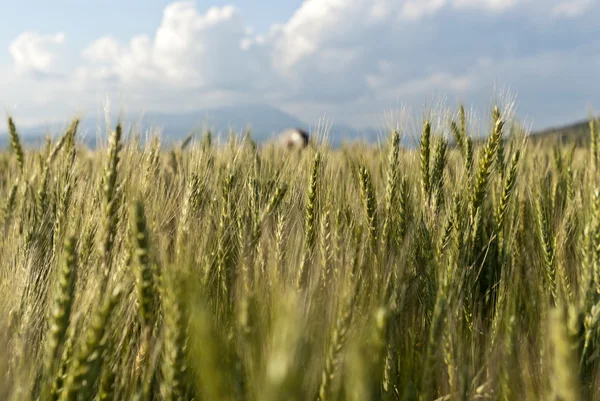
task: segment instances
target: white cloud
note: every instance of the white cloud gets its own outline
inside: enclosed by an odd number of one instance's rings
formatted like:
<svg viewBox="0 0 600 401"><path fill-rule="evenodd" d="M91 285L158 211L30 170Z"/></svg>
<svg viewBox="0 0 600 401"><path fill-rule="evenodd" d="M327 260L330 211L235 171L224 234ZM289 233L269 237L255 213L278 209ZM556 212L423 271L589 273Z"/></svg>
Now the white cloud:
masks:
<svg viewBox="0 0 600 401"><path fill-rule="evenodd" d="M401 17L406 19L413 20L421 19L423 16L433 14L447 4L447 0L409 0L404 2L401 9Z"/></svg>
<svg viewBox="0 0 600 401"><path fill-rule="evenodd" d="M139 108L173 110L255 99L293 110L312 110L299 115L314 117L320 109L358 124L362 118L394 106L397 101L419 102L437 91L471 101L483 100L492 83L518 84L527 88L543 87L540 82L560 79L561 71L576 75L578 67L557 56L552 58L536 57L541 52L555 49L558 55L578 41L599 42L579 28L574 42L552 27L585 26L576 20L554 20L550 15L585 18L584 12L593 9L591 0L402 0L310 0L303 2L289 20L274 26L265 34L255 34L244 22L240 10L232 6L213 7L202 11L191 1L174 2L165 8L160 24L153 33L124 38L106 35L88 44L80 53L79 62L71 66L70 80L64 82L59 93L72 92L77 104L97 104L110 95ZM56 50L64 41L64 35L43 36L25 32L12 42L10 50L17 71L47 74L60 70ZM577 50L567 56L592 58L593 52ZM579 81L571 91L590 97ZM37 102L47 102L55 93L49 89L45 99L37 94ZM533 18L534 24L522 24L524 16ZM595 77L593 70L586 70L587 77Z"/></svg>
<svg viewBox="0 0 600 401"><path fill-rule="evenodd" d="M528 0L454 0L453 2L454 6L458 8L465 7L471 7L488 9L494 11L501 12L514 7L519 4L526 3Z"/></svg>
<svg viewBox="0 0 600 401"><path fill-rule="evenodd" d="M77 71L77 76L81 78L101 80L114 80L121 81L125 83L149 79L156 79L160 78L156 71L156 67L150 63L151 59L151 45L150 40L147 36L142 35L132 38L129 44L124 46L120 44L113 37L107 36L99 39L95 41L82 51L83 58L89 62L88 66L82 68Z"/></svg>
<svg viewBox="0 0 600 401"><path fill-rule="evenodd" d="M17 37L9 46L9 52L13 59L15 70L20 74L32 73L45 75L56 73L55 69L56 65L57 57L56 53L57 47L63 44L65 40L65 33L59 33L52 35L44 35L34 32L24 32Z"/></svg>
<svg viewBox="0 0 600 401"><path fill-rule="evenodd" d="M152 80L170 84L209 89L219 86L237 85L241 86L249 84L251 74L258 71L257 61L252 60L252 50L243 44L249 37L238 10L232 6L212 7L203 14L199 13L192 2L175 2L165 8L162 21L153 38L143 35L136 36L126 45L121 44L111 37L104 37L94 42L83 51L82 55L90 63L78 72L80 77L95 77L116 80L129 84L135 84Z"/></svg>
<svg viewBox="0 0 600 401"><path fill-rule="evenodd" d="M83 57L91 62L106 63L113 63L118 60L121 52L122 51L117 40L109 36L105 36L95 41L82 51Z"/></svg>
<svg viewBox="0 0 600 401"><path fill-rule="evenodd" d="M191 1L174 2L165 8L162 20L154 36L136 36L124 45L110 36L99 39L84 50L83 56L89 63L77 72L81 82L94 79L131 86L139 86L154 82L201 90L232 89L248 94L257 93L269 99L328 99L332 101L348 97L357 97L372 89L372 82L378 79L378 64L387 63L394 72L384 80L393 87L406 84L411 71L406 71L406 57L443 38L436 37L437 25L419 22L426 17L435 17L445 9L501 12L523 4L541 0L319 0L304 2L286 23L274 26L266 36L256 35L246 26L238 9L232 6L211 7L202 14ZM413 80L422 80L442 74L457 75L430 65L434 58L428 56L429 66L409 78Z"/></svg>
<svg viewBox="0 0 600 401"><path fill-rule="evenodd" d="M562 16L570 18L578 17L591 8L593 4L593 0L572 0L568 1L564 1L557 4L552 8L552 14L556 16Z"/></svg>

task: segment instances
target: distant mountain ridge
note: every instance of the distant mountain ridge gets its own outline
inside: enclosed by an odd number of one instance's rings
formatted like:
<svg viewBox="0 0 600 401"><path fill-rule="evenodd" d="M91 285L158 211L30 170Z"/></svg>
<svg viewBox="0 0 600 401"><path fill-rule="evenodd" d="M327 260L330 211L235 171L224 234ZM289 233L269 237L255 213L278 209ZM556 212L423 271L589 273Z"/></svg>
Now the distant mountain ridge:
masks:
<svg viewBox="0 0 600 401"><path fill-rule="evenodd" d="M590 127L590 120L580 120L580 121L556 127L548 128L543 130L537 131L534 139L541 141L552 141L554 142L576 144L578 146L583 146L589 143L591 138Z"/></svg>
<svg viewBox="0 0 600 401"><path fill-rule="evenodd" d="M180 113L134 113L123 118L124 128L134 127L144 135L149 129L160 131L163 140L167 142L175 142L183 139L191 133L200 133L208 129L216 136L224 139L231 131L241 136L249 128L253 138L259 142L265 141L275 137L286 128L299 128L309 131L317 128L275 107L267 105L237 105ZM371 141L379 135L378 131L374 129L358 130L348 126L334 123L328 126L327 140L334 146L338 146L345 140L362 140ZM97 132L104 132L106 124L103 117L96 117L86 116L80 122L78 130L87 146L96 146ZM17 129L25 145L37 146L45 141L46 134L56 137L61 132L48 132L49 124L44 124L27 127L20 127L17 119ZM0 133L0 147L5 148L8 144L6 128L1 128ZM59 124L52 124L57 130L67 126L69 121ZM111 118L116 125L116 115Z"/></svg>
<svg viewBox="0 0 600 401"><path fill-rule="evenodd" d="M180 113L133 113L123 119L125 130L134 127L144 136L150 129L160 131L162 139L166 144L181 141L191 133L200 134L209 128L216 139L226 140L229 131L241 136L248 127L254 140L263 142L274 138L286 128L299 128L313 132L317 129L316 124L309 124L275 107L267 105L237 105ZM375 143L388 135L375 128L358 129L342 124L329 124L325 121L327 132L327 142L336 148L344 142L361 141ZM589 124L586 119L569 125L532 132L532 139L583 143L589 138ZM50 124L43 124L30 127L20 127L18 119L16 121L18 132L25 146L43 146L47 132L54 138L62 134L56 130L66 129L70 121L52 125L53 129L49 132ZM104 117L86 116L80 123L78 131L80 139L90 147L95 147L99 138L98 131L103 135L106 130ZM0 131L0 148L5 149L9 142L6 128L2 127ZM418 146L418 138L403 136L403 145L410 147ZM112 118L114 124L118 115L114 114ZM101 138L102 143L107 139Z"/></svg>

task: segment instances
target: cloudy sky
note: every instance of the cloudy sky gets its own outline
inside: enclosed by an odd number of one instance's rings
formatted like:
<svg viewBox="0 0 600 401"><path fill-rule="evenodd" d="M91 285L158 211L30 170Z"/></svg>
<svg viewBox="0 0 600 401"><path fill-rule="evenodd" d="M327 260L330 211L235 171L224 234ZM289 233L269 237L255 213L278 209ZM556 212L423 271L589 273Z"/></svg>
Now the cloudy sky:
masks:
<svg viewBox="0 0 600 401"><path fill-rule="evenodd" d="M387 111L407 106L420 111L443 98L451 106L459 102L484 110L500 92L508 92L516 99L517 115L537 129L586 117L589 110L600 111L600 0L223 0L170 2L161 0L22 0L4 5L0 36L0 104L23 124L44 123L69 119L73 113L98 113L109 98L111 106L130 113L157 111L172 112L256 101L271 104L295 115L310 124L322 117L360 127L375 125Z"/></svg>

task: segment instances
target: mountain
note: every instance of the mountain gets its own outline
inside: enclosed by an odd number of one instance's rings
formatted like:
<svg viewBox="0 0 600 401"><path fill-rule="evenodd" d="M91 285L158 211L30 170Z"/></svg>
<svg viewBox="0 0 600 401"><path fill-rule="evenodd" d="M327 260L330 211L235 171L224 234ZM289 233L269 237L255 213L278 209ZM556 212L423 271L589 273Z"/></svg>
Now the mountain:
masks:
<svg viewBox="0 0 600 401"><path fill-rule="evenodd" d="M317 124L309 124L275 107L267 105L236 105L195 111L183 113L160 113L134 114L123 118L123 126L126 131L133 126L144 135L150 128L162 132L162 139L165 143L181 141L191 133L203 133L209 128L215 137L225 140L229 132L233 132L241 136L249 126L253 138L260 143L273 138L286 128L299 128L309 131L321 131L327 126L327 141L334 147L339 146L345 141L353 141L358 140L372 142L376 140L380 135L379 131L370 128L360 130L341 124L328 124L323 127L317 127ZM39 125L28 127L20 127L16 120L18 132L25 146L39 146L44 143L47 132L53 137L59 135L61 130L68 126L68 120L61 124L53 124L54 129L49 129L48 125ZM78 130L80 140L84 141L88 146L96 147L98 138L98 132L106 132L104 117L88 116L81 120ZM0 148L6 148L8 144L8 137L5 129L0 132ZM117 119L113 117L113 125Z"/></svg>
<svg viewBox="0 0 600 401"><path fill-rule="evenodd" d="M275 107L267 105L238 105L194 111L183 113L151 113L127 116L123 120L125 130L132 126L144 134L151 128L159 130L162 134L162 140L166 143L180 141L191 133L203 133L209 128L215 137L225 139L230 131L242 136L246 128L250 128L252 136L256 141L261 142L274 138L277 134L287 128L301 128L308 131L323 130L315 124L309 124ZM345 141L363 140L369 142L377 139L380 133L376 130L367 128L360 130L341 124L327 125L328 130L327 141L333 146L339 146ZM39 146L44 143L47 132L53 137L60 135L60 131L68 126L68 120L61 124L53 124L53 128L49 129L48 125L39 125L28 127L18 127L20 122L16 121L18 132L25 146ZM78 131L80 140L84 141L87 145L93 147L97 145L98 132L106 132L104 117L87 116L80 121ZM5 129L0 131L0 148L6 148L8 144L8 136Z"/></svg>
<svg viewBox="0 0 600 401"><path fill-rule="evenodd" d="M136 114L125 116L122 121L125 130L133 126L144 135L150 128L159 130L162 134L162 138L167 142L175 142L183 139L191 133L197 133L210 129L216 137L221 136L226 137L229 132L234 132L240 135L244 133L246 128L250 127L253 138L260 141L270 138L286 128L295 127L309 129L308 125L299 119L271 106L263 105L242 105L216 108L183 113L158 113ZM103 117L87 116L80 121L78 132L88 145L95 146L97 139L97 132L105 132L106 124ZM16 120L18 132L25 145L36 146L43 142L48 130L48 125L39 125L21 128ZM3 129L0 133L0 147L6 147L8 143L7 130ZM59 129L67 128L69 122L67 121L62 124L52 124ZM56 137L59 133L52 129L51 136ZM114 125L117 118L112 117Z"/></svg>
<svg viewBox="0 0 600 401"><path fill-rule="evenodd" d="M258 105L240 105L214 108L183 113L152 113L126 116L123 120L126 133L133 124L141 132L143 137L150 128L159 130L162 134L163 143L178 143L191 133L201 134L209 128L216 139L226 140L228 133L233 132L241 136L249 126L252 137L260 143L275 137L283 129L294 127L313 132L318 131L320 137L325 127L327 131L326 140L331 146L338 147L345 142L361 141L371 143L376 143L389 137L389 133L373 128L356 129L339 123L319 125L315 123L309 124L275 107L260 104ZM588 121L581 121L567 126L548 129L532 133L532 139L582 143L589 137ZM18 131L24 146L41 146L45 141L45 137L48 132L55 138L68 126L69 121L59 124L53 124L53 130L47 125L40 125L29 127L18 127L20 122L16 121ZM84 141L89 147L96 147L98 139L98 132L106 133L104 117L89 116L81 120L78 131L80 140ZM9 141L5 128L0 133L0 148L7 148ZM414 147L416 138L403 137L403 146ZM117 122L114 116L113 124ZM103 143L106 138L100 138Z"/></svg>
<svg viewBox="0 0 600 401"><path fill-rule="evenodd" d="M531 137L534 140L546 142L554 142L574 144L578 146L586 145L590 140L590 125L589 120L581 120L581 121L558 127L554 127L534 132Z"/></svg>
<svg viewBox="0 0 600 401"><path fill-rule="evenodd" d="M231 106L178 114L156 113L149 114L143 118L145 128L154 127L163 127L163 134L170 138L182 138L195 131L201 131L207 128L216 133L226 134L231 131L240 135L249 127L255 140L262 141L289 127L307 128L306 124L300 120L274 107L265 105L248 105L246 106Z"/></svg>

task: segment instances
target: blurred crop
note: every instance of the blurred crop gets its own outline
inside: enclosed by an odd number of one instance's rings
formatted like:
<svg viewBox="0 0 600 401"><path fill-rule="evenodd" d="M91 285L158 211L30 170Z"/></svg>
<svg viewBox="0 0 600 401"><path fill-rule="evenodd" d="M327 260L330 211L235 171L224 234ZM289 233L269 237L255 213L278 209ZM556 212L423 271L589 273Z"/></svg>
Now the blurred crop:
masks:
<svg viewBox="0 0 600 401"><path fill-rule="evenodd" d="M10 150L0 155L0 345L0 400L320 400L588 400L599 398L600 256L600 169L598 150L600 123L590 120L590 141L584 147L533 142L505 108L494 107L483 119L484 132L477 130L462 106L454 113L444 113L417 121L418 133L392 129L380 147L357 144L333 150L317 138L308 149L292 151L253 141L251 135L233 136L220 147L207 135L165 149L158 138L124 130L118 121L109 131L109 142L94 152L78 143L78 120L39 150L22 148L17 123L9 118ZM420 138L415 150L401 147L403 135Z"/></svg>

